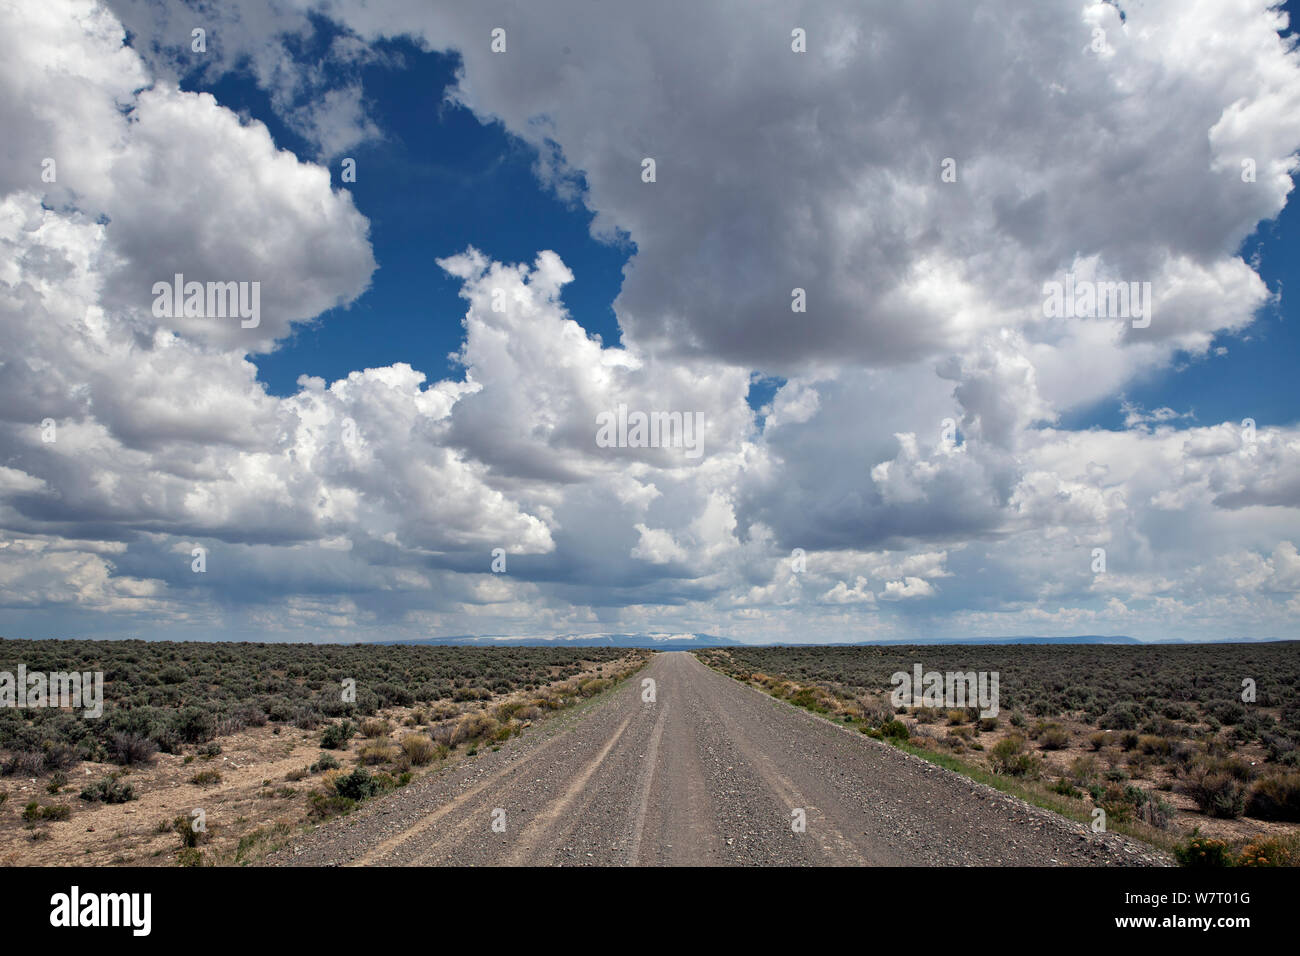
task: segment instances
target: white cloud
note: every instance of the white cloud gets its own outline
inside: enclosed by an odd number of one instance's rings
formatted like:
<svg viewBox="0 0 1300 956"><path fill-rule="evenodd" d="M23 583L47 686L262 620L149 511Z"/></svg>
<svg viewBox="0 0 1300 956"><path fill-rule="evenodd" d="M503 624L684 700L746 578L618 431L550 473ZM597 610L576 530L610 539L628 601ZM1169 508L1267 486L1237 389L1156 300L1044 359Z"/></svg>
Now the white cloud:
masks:
<svg viewBox="0 0 1300 956"><path fill-rule="evenodd" d="M353 629L572 632L601 628L817 639L1113 626L1141 634L1291 633L1300 560L1300 430L1261 425L1252 442L1240 421L1198 424L1187 409L1122 407L1126 431L1064 431L1063 412L1119 396L1130 383L1247 326L1270 294L1238 246L1286 203L1300 143L1300 71L1265 0L1150 0L1119 15L1112 4L986 2L941 12L907 3L879 13L833 4L803 11L810 53L788 51L789 15L734 2L620 8L582 3L513 8L507 57L491 55L485 38L501 13L493 5L242 3L202 8L211 46L202 62L187 53L193 13L174 3L56 1L5 9L0 45L0 279L0 495L0 601L26 610L87 609L212 629L331 634ZM356 69L381 57L371 41L404 34L463 57L457 98L538 149L541 176L590 207L598 235L625 233L637 244L616 306L623 344L609 348L568 316L562 294L575 275L554 251L517 264L473 247L439 261L465 299L459 376L438 382L404 362L331 381L305 376L287 399L266 394L248 357L365 293L375 268L367 220L320 166L288 152L209 95L179 91L176 76L248 69L286 123L326 158L382 136ZM1045 318L1042 285L1066 274L1153 283L1153 323ZM189 279L261 281L262 325L152 316L152 284L180 272ZM595 416L618 407L701 415L703 450L599 447ZM745 400L752 380L787 375L759 423ZM343 27L316 63L299 53L317 35L308 10ZM211 549L207 575L189 572L189 546ZM495 547L509 554L507 575L486 573ZM657 158L658 182L640 182L642 157ZM1106 29L1108 51L1090 53L1092 27ZM807 290L808 312L790 311L792 288ZM58 182L40 181L44 157L57 159ZM1107 574L1091 572L1093 548L1106 548ZM944 157L957 160L957 183L939 179ZM807 550L807 572L791 571L794 547ZM1256 161L1257 182L1240 180L1244 157Z"/></svg>

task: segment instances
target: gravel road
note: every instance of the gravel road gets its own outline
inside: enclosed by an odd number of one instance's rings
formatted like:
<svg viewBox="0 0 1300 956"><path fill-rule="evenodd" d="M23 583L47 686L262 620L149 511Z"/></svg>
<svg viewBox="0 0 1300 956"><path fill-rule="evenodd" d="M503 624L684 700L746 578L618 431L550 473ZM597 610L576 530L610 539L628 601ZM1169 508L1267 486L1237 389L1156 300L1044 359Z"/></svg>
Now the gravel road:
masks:
<svg viewBox="0 0 1300 956"><path fill-rule="evenodd" d="M1111 833L1104 835L785 704L707 668L688 652L658 653L648 667L604 698L546 721L504 745L419 780L297 839L267 861L279 865L1166 865L1169 858L1145 845ZM644 678L655 681L655 702L642 701ZM806 826L796 829L799 810Z"/></svg>

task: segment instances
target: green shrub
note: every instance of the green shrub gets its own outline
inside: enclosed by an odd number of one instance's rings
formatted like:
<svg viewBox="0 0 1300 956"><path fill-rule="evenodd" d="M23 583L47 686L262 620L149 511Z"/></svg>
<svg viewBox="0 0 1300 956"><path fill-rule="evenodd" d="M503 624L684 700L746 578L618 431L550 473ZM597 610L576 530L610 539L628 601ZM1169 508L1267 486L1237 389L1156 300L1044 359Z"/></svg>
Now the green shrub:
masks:
<svg viewBox="0 0 1300 956"><path fill-rule="evenodd" d="M194 821L189 815L179 815L172 820L171 829L179 836L183 849L188 848L192 849L208 842L209 835L206 829L195 830Z"/></svg>
<svg viewBox="0 0 1300 956"><path fill-rule="evenodd" d="M1069 734L1063 727L1055 725L1044 728L1039 737L1039 744L1043 750L1059 750L1068 747L1070 739Z"/></svg>
<svg viewBox="0 0 1300 956"><path fill-rule="evenodd" d="M1232 866L1232 857L1225 842L1199 835L1196 830L1188 839L1174 848L1174 856L1182 866L1201 868L1215 868Z"/></svg>
<svg viewBox="0 0 1300 956"><path fill-rule="evenodd" d="M451 738L452 746L494 736L500 726L496 719L488 714L479 712L463 715L455 725Z"/></svg>
<svg viewBox="0 0 1300 956"><path fill-rule="evenodd" d="M137 798L130 783L122 783L116 778L111 776L100 780L83 788L80 794L80 798L89 802L101 802L111 804L125 803Z"/></svg>
<svg viewBox="0 0 1300 956"><path fill-rule="evenodd" d="M1100 727L1104 729L1121 730L1134 730L1138 724L1138 718L1132 703L1116 703L1110 707L1098 722Z"/></svg>
<svg viewBox="0 0 1300 956"><path fill-rule="evenodd" d="M1053 783L1050 788L1052 791L1065 796L1073 797L1077 797L1081 796L1081 792L1066 778L1060 778Z"/></svg>
<svg viewBox="0 0 1300 956"><path fill-rule="evenodd" d="M1069 771L1071 780L1080 785L1086 785L1097 777L1099 770L1098 759L1093 755L1087 754L1076 758L1071 762Z"/></svg>
<svg viewBox="0 0 1300 956"><path fill-rule="evenodd" d="M54 805L42 806L36 801L31 801L25 807L22 813L22 818L26 823L33 824L38 822L61 821L69 820L71 813L71 808L65 805Z"/></svg>
<svg viewBox="0 0 1300 956"><path fill-rule="evenodd" d="M1116 741L1115 735L1108 731L1098 731L1091 733L1088 737L1088 743L1094 751L1099 751L1104 747L1113 745Z"/></svg>
<svg viewBox="0 0 1300 956"><path fill-rule="evenodd" d="M1282 773L1264 777L1251 784L1247 799L1246 811L1249 815L1260 819L1295 822L1300 820L1300 773Z"/></svg>
<svg viewBox="0 0 1300 956"><path fill-rule="evenodd" d="M1239 818L1245 810L1246 798L1245 778L1249 772L1249 765L1245 763L1245 773L1241 769L1244 762L1228 758L1205 758L1196 762L1186 770L1180 784L1181 791L1192 799L1201 811L1212 817Z"/></svg>
<svg viewBox="0 0 1300 956"><path fill-rule="evenodd" d="M990 763L996 773L1009 776L1032 776L1036 773L1037 764L1033 757L1025 752L1026 739L1018 734L1012 734L996 743L989 754Z"/></svg>
<svg viewBox="0 0 1300 956"><path fill-rule="evenodd" d="M108 756L115 762L126 765L147 763L153 760L159 748L157 743L145 734L137 732L116 732L109 735L107 746Z"/></svg>
<svg viewBox="0 0 1300 956"><path fill-rule="evenodd" d="M181 709L174 717L172 727L181 740L187 743L199 743L207 741L215 734L216 722L212 714L201 708L192 706Z"/></svg>
<svg viewBox="0 0 1300 956"><path fill-rule="evenodd" d="M309 796L309 815L315 819L324 820L350 812L356 804L355 800L335 794L328 794L316 792Z"/></svg>
<svg viewBox="0 0 1300 956"><path fill-rule="evenodd" d="M310 768L311 772L318 773L328 770L340 768L341 764L331 753L322 753L319 759Z"/></svg>
<svg viewBox="0 0 1300 956"><path fill-rule="evenodd" d="M379 784L365 768L357 767L349 774L338 778L334 784L335 795L355 802L367 799L374 795L380 788Z"/></svg>
<svg viewBox="0 0 1300 956"><path fill-rule="evenodd" d="M880 726L879 731L882 736L888 739L905 741L909 739L910 735L906 724L899 720L896 719L885 722Z"/></svg>
<svg viewBox="0 0 1300 956"><path fill-rule="evenodd" d="M346 748L347 743L357 730L351 721L345 720L340 723L328 725L322 733L320 744L321 748L328 750Z"/></svg>
<svg viewBox="0 0 1300 956"><path fill-rule="evenodd" d="M1131 818L1136 805L1128 788L1124 788L1112 783L1104 789L1099 804L1105 812L1108 821L1117 822L1127 822Z"/></svg>

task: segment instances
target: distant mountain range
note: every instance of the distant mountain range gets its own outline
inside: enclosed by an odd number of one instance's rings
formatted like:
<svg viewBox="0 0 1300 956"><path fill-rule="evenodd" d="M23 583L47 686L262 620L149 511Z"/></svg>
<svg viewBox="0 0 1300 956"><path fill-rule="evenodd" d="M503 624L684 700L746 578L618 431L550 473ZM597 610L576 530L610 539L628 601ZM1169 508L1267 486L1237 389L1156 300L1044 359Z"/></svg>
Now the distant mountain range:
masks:
<svg viewBox="0 0 1300 956"><path fill-rule="evenodd" d="M723 646L741 646L742 642L726 638L707 635L680 635L670 636L618 634L614 635L589 635L548 638L502 638L471 636L463 636L384 642L379 643L405 645L471 646L544 646L652 648L662 650L689 649Z"/></svg>
<svg viewBox="0 0 1300 956"><path fill-rule="evenodd" d="M761 644L749 644L729 638L703 634L673 635L614 634L571 636L548 638L496 638L469 635L378 643L406 645L473 646L544 646L645 648L668 650L734 646L819 646L786 642L765 642ZM1211 643L1173 639L1157 641L1144 641L1125 635L1078 635L1062 637L1031 636L1011 637L939 637L827 643L822 646L894 646L960 644L1009 645L1033 644L1092 645L1102 644L1141 645ZM1259 643L1288 640L1283 638L1257 638L1238 637L1221 639L1212 643Z"/></svg>

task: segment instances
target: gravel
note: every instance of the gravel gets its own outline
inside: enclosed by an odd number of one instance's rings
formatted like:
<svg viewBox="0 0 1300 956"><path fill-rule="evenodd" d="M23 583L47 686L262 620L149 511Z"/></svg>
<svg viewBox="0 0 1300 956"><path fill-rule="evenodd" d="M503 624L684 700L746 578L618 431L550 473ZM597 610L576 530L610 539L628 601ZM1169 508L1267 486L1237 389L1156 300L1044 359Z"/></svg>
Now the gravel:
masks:
<svg viewBox="0 0 1300 956"><path fill-rule="evenodd" d="M1171 865L1167 854L1117 834L1093 834L1089 828L808 713L708 669L688 652L657 654L647 669L592 704L553 717L500 747L431 774L295 841L267 861L281 865L820 865L1132 866ZM655 680L656 702L642 701L642 679Z"/></svg>

